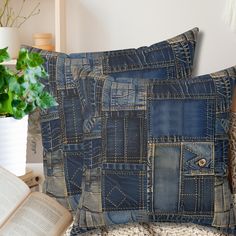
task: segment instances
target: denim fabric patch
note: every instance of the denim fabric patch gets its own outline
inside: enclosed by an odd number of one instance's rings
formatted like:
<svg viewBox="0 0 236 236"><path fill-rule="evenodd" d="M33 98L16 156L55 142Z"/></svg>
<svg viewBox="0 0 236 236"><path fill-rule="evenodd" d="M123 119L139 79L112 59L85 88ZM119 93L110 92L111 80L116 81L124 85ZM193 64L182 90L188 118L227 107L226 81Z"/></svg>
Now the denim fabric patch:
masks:
<svg viewBox="0 0 236 236"><path fill-rule="evenodd" d="M83 156L84 166L87 168L94 168L98 167L99 164L101 164L102 145L102 141L101 138L99 138L97 139L85 140L83 143Z"/></svg>
<svg viewBox="0 0 236 236"><path fill-rule="evenodd" d="M146 125L145 112L141 111L138 112L134 111L130 112L126 111L118 112L104 113L103 116L103 160L106 160L108 162L132 162L140 163L146 161L147 151L147 134Z"/></svg>
<svg viewBox="0 0 236 236"><path fill-rule="evenodd" d="M220 139L227 137L229 129L229 113L227 112L223 113L221 113L217 114L216 119L216 136L218 139L222 138Z"/></svg>
<svg viewBox="0 0 236 236"><path fill-rule="evenodd" d="M83 162L81 149L76 151L66 152L64 150L64 166L66 178L66 180L68 195L75 195L79 193L81 193L81 186L83 167Z"/></svg>
<svg viewBox="0 0 236 236"><path fill-rule="evenodd" d="M145 82L141 80L141 81L138 79L134 79L130 80L126 78L119 78L115 79L111 77L105 81L103 89L103 110L106 111L132 110L145 110L146 108L147 90L145 87Z"/></svg>
<svg viewBox="0 0 236 236"><path fill-rule="evenodd" d="M149 138L161 142L185 141L189 141L193 140L198 141L209 141L213 140L214 129L215 127L214 121L216 116L215 111L216 102L214 92L214 85L211 79L205 79L204 84L200 78L196 78L193 80L189 80L182 83L181 80L176 81L172 80L167 83L154 81L151 82L148 87L148 106L150 111L149 116Z"/></svg>
<svg viewBox="0 0 236 236"><path fill-rule="evenodd" d="M154 181L153 186L154 190L153 197L153 201L154 211L162 213L165 212L178 212L179 194L179 187L181 179L180 178L181 174L179 170L181 165L181 148L177 144L172 144L156 145L154 144L148 147L155 150L153 152L154 165L153 168Z"/></svg>
<svg viewBox="0 0 236 236"><path fill-rule="evenodd" d="M102 189L103 209L104 211L130 210L141 210L146 208L146 193L145 189L146 175L145 171L123 170L122 171L116 170L103 170Z"/></svg>
<svg viewBox="0 0 236 236"><path fill-rule="evenodd" d="M83 130L82 126L83 124L81 114L82 114L81 109L79 98L77 95L77 97L73 96L74 97L70 96L71 97L66 97L62 100L62 104L63 110L59 110L61 121L64 125L64 128L62 128L63 133L62 134L63 138L62 138L64 143L69 144L78 143L80 138L81 138Z"/></svg>
<svg viewBox="0 0 236 236"><path fill-rule="evenodd" d="M203 141L204 140L211 140L213 136L213 123L214 113L213 115L214 107L214 100L194 99L163 99L161 100L156 100L150 101L150 128L149 126L150 134L150 138L160 140L166 137L182 141L193 140Z"/></svg>
<svg viewBox="0 0 236 236"><path fill-rule="evenodd" d="M46 193L52 196L56 196L60 197L60 198L64 196L64 190L66 186L64 173L64 169L63 165L61 165L63 158L63 154L62 150L57 150L59 151L49 152L44 156L44 162L48 163L47 164L47 166L46 171L48 179L47 177L45 184L46 184Z"/></svg>
<svg viewBox="0 0 236 236"><path fill-rule="evenodd" d="M216 175L226 175L227 169L229 168L227 168L229 160L228 161L229 153L228 154L229 146L229 141L228 139L225 139L221 140L216 140L215 143L214 155L215 159L215 171Z"/></svg>
<svg viewBox="0 0 236 236"><path fill-rule="evenodd" d="M196 175L214 174L214 144L205 142L206 143L198 142L194 142L190 143L183 143L182 145L183 165L183 173L186 175Z"/></svg>
<svg viewBox="0 0 236 236"><path fill-rule="evenodd" d="M213 176L193 176L195 177L184 176L183 179L181 189L181 194L180 211L185 212L183 213L192 215L194 214L199 215L213 215L214 205L214 193L215 177Z"/></svg>
<svg viewBox="0 0 236 236"><path fill-rule="evenodd" d="M47 121L41 122L41 130L43 146L45 151L49 152L51 151L58 150L62 142L62 137L60 125L60 120L58 114L59 113L53 113L49 116L47 116Z"/></svg>
<svg viewBox="0 0 236 236"><path fill-rule="evenodd" d="M153 163L153 195L153 207L155 214L172 213L177 214L182 211L180 207L180 201L182 205L189 206L188 198L184 199L180 192L185 192L181 188L182 180L187 178L187 176L199 176L203 175L213 179L210 184L205 183L204 188L214 188L214 166L213 147L213 143L200 143L196 142L192 143L175 143L165 143L156 144L158 143L149 144L149 153L150 151L149 159L152 159ZM213 202L213 194L207 200ZM194 193L197 194L199 190Z"/></svg>

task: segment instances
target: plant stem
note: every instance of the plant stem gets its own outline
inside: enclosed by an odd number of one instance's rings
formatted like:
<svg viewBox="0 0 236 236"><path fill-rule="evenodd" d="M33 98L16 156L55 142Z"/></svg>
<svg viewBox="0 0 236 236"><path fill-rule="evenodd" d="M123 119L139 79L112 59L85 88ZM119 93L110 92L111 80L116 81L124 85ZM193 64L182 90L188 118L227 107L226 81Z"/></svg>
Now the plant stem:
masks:
<svg viewBox="0 0 236 236"><path fill-rule="evenodd" d="M9 26L13 27L13 26L16 21L20 16L23 9L24 5L26 1L27 0L23 0L19 11L15 18L13 19L11 25Z"/></svg>
<svg viewBox="0 0 236 236"><path fill-rule="evenodd" d="M7 9L7 15L5 23L6 28L8 26L11 19L12 15L14 15L13 9L12 8L8 6Z"/></svg>
<svg viewBox="0 0 236 236"><path fill-rule="evenodd" d="M20 28L23 23L25 23L25 21L29 19L31 17L35 15L38 15L40 13L40 9L37 8L39 8L40 4L40 2L38 2L38 3L33 9L28 16L24 17L23 16L23 21L22 22L18 24L17 28ZM22 18L19 16L17 16L17 18ZM38 11L36 13L35 11L38 9Z"/></svg>
<svg viewBox="0 0 236 236"><path fill-rule="evenodd" d="M3 21L2 23L3 19L2 19L7 8L9 4L10 0L5 0L5 2L3 6L3 10L1 14L0 15L0 26L3 27Z"/></svg>

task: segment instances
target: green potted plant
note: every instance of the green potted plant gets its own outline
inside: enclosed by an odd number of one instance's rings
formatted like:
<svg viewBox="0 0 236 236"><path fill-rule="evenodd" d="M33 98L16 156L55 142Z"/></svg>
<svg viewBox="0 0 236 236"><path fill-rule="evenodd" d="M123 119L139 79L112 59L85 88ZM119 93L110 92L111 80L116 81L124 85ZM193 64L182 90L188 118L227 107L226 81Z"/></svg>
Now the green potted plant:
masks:
<svg viewBox="0 0 236 236"><path fill-rule="evenodd" d="M39 14L40 10L39 8L40 2L37 0L17 0L17 3L10 0L4 0L0 1L0 48L8 47L9 53L11 57L12 58L16 58L20 47L20 43L18 29L27 21L32 17L38 14Z"/></svg>
<svg viewBox="0 0 236 236"><path fill-rule="evenodd" d="M44 86L41 81L43 79L48 76L43 66L44 60L38 53L30 53L25 49L21 49L15 67L11 69L3 63L10 58L6 48L4 48L0 50L0 146L0 165L1 165L18 175L24 174L24 171L26 159L26 150L28 119L27 115L37 109L46 109L57 104L53 96L44 90ZM21 150L24 153L20 154Z"/></svg>

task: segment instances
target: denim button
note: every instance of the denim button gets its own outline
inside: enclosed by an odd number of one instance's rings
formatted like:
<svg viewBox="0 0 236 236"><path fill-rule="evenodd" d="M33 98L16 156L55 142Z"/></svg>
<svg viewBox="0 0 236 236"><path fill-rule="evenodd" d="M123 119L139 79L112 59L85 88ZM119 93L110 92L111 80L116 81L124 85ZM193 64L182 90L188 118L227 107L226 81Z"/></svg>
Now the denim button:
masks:
<svg viewBox="0 0 236 236"><path fill-rule="evenodd" d="M204 167L205 166L207 162L206 159L203 158L198 161L198 165L201 167Z"/></svg>

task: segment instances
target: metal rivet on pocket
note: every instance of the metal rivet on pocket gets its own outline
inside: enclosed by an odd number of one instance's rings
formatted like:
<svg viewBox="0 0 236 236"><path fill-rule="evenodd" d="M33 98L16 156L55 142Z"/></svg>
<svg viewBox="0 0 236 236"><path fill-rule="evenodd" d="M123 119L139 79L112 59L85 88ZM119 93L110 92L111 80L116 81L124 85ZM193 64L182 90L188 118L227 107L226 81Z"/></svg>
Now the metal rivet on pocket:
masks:
<svg viewBox="0 0 236 236"><path fill-rule="evenodd" d="M198 164L200 167L204 167L205 166L207 162L206 163L206 159L202 158L204 159L200 159L198 162Z"/></svg>

